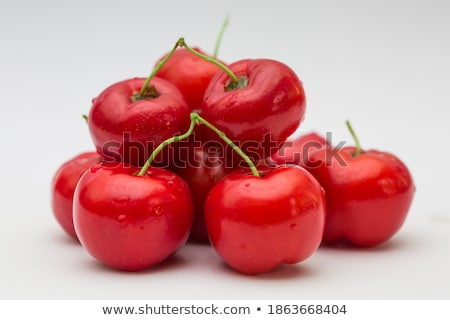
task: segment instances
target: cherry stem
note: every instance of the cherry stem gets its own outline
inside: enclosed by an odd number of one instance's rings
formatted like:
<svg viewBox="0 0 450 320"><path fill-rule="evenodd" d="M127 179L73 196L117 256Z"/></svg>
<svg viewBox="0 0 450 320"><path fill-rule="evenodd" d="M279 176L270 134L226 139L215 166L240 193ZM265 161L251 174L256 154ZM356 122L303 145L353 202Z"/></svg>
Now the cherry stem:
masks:
<svg viewBox="0 0 450 320"><path fill-rule="evenodd" d="M354 140L356 147L356 151L354 155L354 156L358 156L362 153L362 149L360 143L360 142L356 134L351 125L349 120L346 120L346 124L348 129Z"/></svg>
<svg viewBox="0 0 450 320"><path fill-rule="evenodd" d="M192 115L191 117L191 121L189 129L184 134L176 136L174 136L164 141L155 149L154 150L144 165L140 170L137 175L138 176L143 176L148 170L151 164L160 152L166 147L172 143L180 141L185 139L191 135L194 129L196 123L192 119Z"/></svg>
<svg viewBox="0 0 450 320"><path fill-rule="evenodd" d="M136 101L151 97L157 97L159 94L156 88L150 86L150 82L155 76L158 72L166 63L174 53L178 47L185 47L188 51L197 56L217 66L223 70L231 78L231 82L227 85L226 90L232 90L237 88L241 88L247 85L247 79L243 78L239 79L228 67L213 57L203 54L193 49L187 45L183 37L181 37L176 42L173 47L167 55L159 62L146 79L139 93L133 95L131 98L133 102ZM224 23L225 27L228 22L228 17ZM224 26L221 28L224 29ZM220 39L218 42L220 43Z"/></svg>
<svg viewBox="0 0 450 320"><path fill-rule="evenodd" d="M148 91L150 82L154 78L157 73L165 64L174 53L179 46L181 46L179 39L175 44L170 52L160 61L152 71L145 81L139 93L131 98L135 101L144 98L147 91Z"/></svg>
<svg viewBox="0 0 450 320"><path fill-rule="evenodd" d="M144 165L137 174L137 176L141 176L145 175L153 161L162 150L166 147L172 143L180 141L185 139L189 137L192 133L196 124L200 123L206 126L213 131L240 156L248 165L253 175L257 177L261 177L255 165L249 157L233 142L223 132L218 129L213 125L196 113L192 112L190 116L191 121L189 129L184 134L172 137L162 142L152 153Z"/></svg>
<svg viewBox="0 0 450 320"><path fill-rule="evenodd" d="M232 141L226 136L224 132L221 131L199 115L195 113L191 113L191 119L193 119L198 122L203 124L213 131L228 145L247 163L253 175L257 177L261 177L255 165L249 157Z"/></svg>
<svg viewBox="0 0 450 320"><path fill-rule="evenodd" d="M237 84L239 81L238 77L225 65L213 57L206 55L203 54L193 49L189 46L185 42L184 38L180 38L178 41L179 45L186 48L188 51L197 56L207 61L212 63L222 69L231 79L231 83Z"/></svg>
<svg viewBox="0 0 450 320"><path fill-rule="evenodd" d="M228 25L229 21L229 14L227 14L224 21L222 25L217 39L215 44L214 51L212 56L215 58L218 56L219 49L221 44L224 33Z"/></svg>

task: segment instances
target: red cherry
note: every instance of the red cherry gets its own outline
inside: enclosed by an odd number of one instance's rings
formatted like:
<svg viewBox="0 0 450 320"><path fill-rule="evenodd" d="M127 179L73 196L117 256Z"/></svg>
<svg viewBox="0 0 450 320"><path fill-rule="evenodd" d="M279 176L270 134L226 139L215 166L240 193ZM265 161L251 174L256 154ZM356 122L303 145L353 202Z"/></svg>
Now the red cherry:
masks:
<svg viewBox="0 0 450 320"><path fill-rule="evenodd" d="M190 122L189 113L190 111L182 95L174 85L162 79L154 77L144 96L138 99L133 99L140 91L146 79L142 78L137 78L121 81L105 89L93 102L88 118L88 123L91 135L98 152L103 155L106 161L122 161L133 165L142 166L156 147L165 140L187 130ZM163 158L159 158L157 162L167 165Z"/></svg>
<svg viewBox="0 0 450 320"><path fill-rule="evenodd" d="M231 172L233 168L227 165L221 146L218 142L213 142L204 144L190 142L184 146L186 147L179 150L183 151L180 160L181 160L175 171L179 176L185 180L190 188L193 198L195 212L194 219L190 235L191 240L202 242L209 242L209 239L204 220L204 206L206 198L211 188L227 174Z"/></svg>
<svg viewBox="0 0 450 320"><path fill-rule="evenodd" d="M213 246L217 252L227 264L236 270L248 274L257 274L271 271L281 264L293 264L304 260L313 254L320 244L322 237L325 216L324 197L323 190L314 177L301 167L293 166L260 170L262 176L258 177L249 174L249 170L243 169L231 173L214 186L207 197L205 205L205 217L207 229Z"/></svg>
<svg viewBox="0 0 450 320"><path fill-rule="evenodd" d="M77 239L73 223L73 199L75 188L82 174L93 165L101 162L101 156L96 152L84 152L72 158L60 166L54 175L51 186L51 205L54 216L59 224L67 234L76 239Z"/></svg>
<svg viewBox="0 0 450 320"><path fill-rule="evenodd" d="M186 242L193 219L193 206L189 188L183 180L171 172L160 168L151 168L142 176L137 176L138 168L120 163L109 163L101 165L95 165L82 176L75 191L74 202L74 222L76 231L81 243L90 255L107 265L113 268L126 271L136 271L151 267L163 261L173 254Z"/></svg>
<svg viewBox="0 0 450 320"><path fill-rule="evenodd" d="M221 69L217 66L191 53L185 48L177 49L161 69L157 73L158 77L162 78L172 83L178 88L185 98L188 105L190 106L191 110L196 110L200 109L202 103L205 90L213 76ZM193 50L205 55L207 54L200 49L194 46ZM164 59L163 56L158 62Z"/></svg>
<svg viewBox="0 0 450 320"><path fill-rule="evenodd" d="M341 149L331 158L326 154L331 152L329 148L322 149L312 154L307 166L309 171L313 174L325 189L327 204L327 217L323 240L325 244L332 244L345 240L358 246L368 247L378 245L388 240L398 232L405 220L413 199L415 189L411 175L407 167L402 161L392 154L375 150L368 150L356 155L358 149L354 147L346 147Z"/></svg>
<svg viewBox="0 0 450 320"><path fill-rule="evenodd" d="M248 59L232 63L229 68L239 80L238 84L231 81L229 73L221 71L214 76L206 90L201 110L201 116L221 130L251 158L256 160L267 157L275 152L280 146L298 127L304 116L306 103L304 90L301 82L293 70L283 63L274 60L264 59Z"/></svg>

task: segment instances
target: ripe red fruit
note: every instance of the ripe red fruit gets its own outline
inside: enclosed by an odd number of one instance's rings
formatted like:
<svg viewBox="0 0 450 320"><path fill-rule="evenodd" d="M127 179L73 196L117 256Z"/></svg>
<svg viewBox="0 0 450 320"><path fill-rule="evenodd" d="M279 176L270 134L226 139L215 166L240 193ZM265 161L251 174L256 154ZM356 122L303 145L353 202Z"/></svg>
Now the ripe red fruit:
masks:
<svg viewBox="0 0 450 320"><path fill-rule="evenodd" d="M131 271L136 271L151 267L163 261L176 252L187 241L193 218L193 206L189 188L183 180L170 171L159 168L151 168L142 176L137 176L138 169L122 163L110 163L102 165L95 165L82 176L75 191L74 202L74 219L75 229L81 243L90 255L107 265L118 270Z"/></svg>
<svg viewBox="0 0 450 320"><path fill-rule="evenodd" d="M51 205L54 216L59 224L68 235L75 239L78 239L75 232L73 222L73 199L75 188L82 174L93 165L101 162L101 156L96 152L84 152L70 159L60 166L53 177L51 185Z"/></svg>
<svg viewBox="0 0 450 320"><path fill-rule="evenodd" d="M203 99L204 93L212 77L221 69L214 64L194 55L185 48L177 49L170 58L160 70L158 71L157 76L170 82L176 86L184 96L187 103L190 106L191 110L196 110L200 109ZM200 49L194 46L193 50L205 55L207 54ZM164 59L163 56L158 62Z"/></svg>
<svg viewBox="0 0 450 320"><path fill-rule="evenodd" d="M401 227L405 220L413 199L415 189L411 175L405 164L393 154L374 150L362 151L359 155L356 147L346 147L339 150L334 158L327 157L328 149L321 149L311 155L307 167L325 189L327 204L327 216L323 240L324 244L334 244L345 240L355 245L365 247L376 246L390 239Z"/></svg>
<svg viewBox="0 0 450 320"><path fill-rule="evenodd" d="M220 71L214 76L205 92L203 103L201 109L201 116L222 131L250 157L255 160L263 159L273 154L298 127L304 117L306 105L305 94L302 83L292 69L278 61L267 59L246 59L230 64L229 68L240 81L236 83L232 82L229 74L224 71Z"/></svg>
<svg viewBox="0 0 450 320"><path fill-rule="evenodd" d="M258 177L250 174L248 169L243 169L230 173L212 188L206 200L205 207L205 220L211 243L224 262L236 270L246 274L257 274L271 271L281 264L293 264L306 259L313 254L320 244L322 237L325 217L324 196L323 190L314 177L301 167L293 166L259 170L262 176Z"/></svg>
<svg viewBox="0 0 450 320"><path fill-rule="evenodd" d="M137 166L142 166L156 147L165 140L188 129L190 121L190 110L179 90L172 84L165 80L154 77L150 85L142 97L135 98L141 90L146 80L145 78L137 78L125 80L114 84L104 90L93 102L88 118L88 123L91 135L98 152L104 156L105 160L125 162ZM157 161L164 165L169 162L160 157Z"/></svg>
<svg viewBox="0 0 450 320"><path fill-rule="evenodd" d="M182 149L181 160L175 171L178 175L186 181L191 191L195 210L193 223L190 234L190 238L195 241L209 243L209 239L205 224L204 213L204 207L205 201L209 192L215 184L221 180L227 174L234 169L227 164L220 144L214 142L203 144L196 144L192 142L185 145L188 147Z"/></svg>

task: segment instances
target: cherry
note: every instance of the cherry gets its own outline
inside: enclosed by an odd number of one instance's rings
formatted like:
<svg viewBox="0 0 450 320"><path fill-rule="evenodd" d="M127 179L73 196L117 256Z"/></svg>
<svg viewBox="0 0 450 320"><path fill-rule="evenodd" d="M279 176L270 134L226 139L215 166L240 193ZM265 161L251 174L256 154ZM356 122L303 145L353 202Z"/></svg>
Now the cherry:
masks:
<svg viewBox="0 0 450 320"><path fill-rule="evenodd" d="M165 63L158 72L158 77L162 78L172 83L180 90L192 111L199 110L202 103L205 90L211 79L220 70L220 67L198 56L193 54L187 48L180 48L172 53L170 52L159 59L156 66L169 55L173 55ZM223 35L229 20L229 16L226 16L218 36L215 46L213 57L216 59ZM191 48L205 57L207 53L198 47Z"/></svg>
<svg viewBox="0 0 450 320"><path fill-rule="evenodd" d="M207 196L212 187L226 175L232 171L233 167L227 164L222 145L213 140L208 143L195 143L189 140L184 148L180 148L181 151L180 162L175 171L179 176L185 180L190 188L193 198L195 212L194 219L190 235L191 240L205 243L209 243L209 239L204 220L204 204Z"/></svg>
<svg viewBox="0 0 450 320"><path fill-rule="evenodd" d="M75 190L74 203L74 223L76 232L82 245L92 257L115 269L126 271L139 271L153 266L165 260L183 246L188 237L193 218L193 206L190 191L186 183L172 172L161 168L149 168L144 171L132 166L122 163L107 162L103 164L95 165L82 176Z"/></svg>
<svg viewBox="0 0 450 320"><path fill-rule="evenodd" d="M181 92L185 98L191 110L199 110L202 103L204 93L211 79L220 69L219 67L193 54L184 48L179 48L159 71L157 76L168 81L175 85ZM198 47L193 47L194 50L205 55L207 54ZM165 56L159 60L160 62Z"/></svg>
<svg viewBox="0 0 450 320"><path fill-rule="evenodd" d="M229 174L213 187L206 200L205 207L205 221L212 245L220 256L229 266L238 271L247 274L258 274L271 271L281 264L293 264L304 260L311 256L319 246L322 238L325 216L325 204L323 189L312 175L302 168L297 166L260 169L261 176L257 177L249 173L249 169L242 169Z"/></svg>
<svg viewBox="0 0 450 320"><path fill-rule="evenodd" d="M53 177L51 185L51 205L54 216L59 224L66 233L76 240L78 239L74 229L73 220L73 199L75 188L82 174L93 165L101 162L101 156L96 152L84 152L79 154L62 164L57 170Z"/></svg>
<svg viewBox="0 0 450 320"><path fill-rule="evenodd" d="M98 152L103 155L106 161L115 161L124 162L138 166L142 166L156 147L165 140L186 130L189 125L189 115L190 109L180 91L171 83L155 76L179 46L178 40L171 51L152 71L147 78L134 78L118 82L105 89L93 102L88 118L88 123L91 135ZM160 161L161 165L167 166L171 163L163 155Z"/></svg>
<svg viewBox="0 0 450 320"><path fill-rule="evenodd" d="M276 152L282 144L298 127L304 117L306 104L305 95L302 83L292 69L278 61L267 59L246 59L232 63L214 76L205 92L203 103L201 107L201 114L203 118L213 124L242 149L248 156L254 160L265 158Z"/></svg>
<svg viewBox="0 0 450 320"><path fill-rule="evenodd" d="M325 189L326 197L327 216L323 240L324 244L334 244L346 241L357 246L368 247L379 245L393 237L403 225L412 202L415 189L412 177L407 167L401 160L391 153L377 150L362 150L350 123L346 122L355 140L356 146L349 146L338 150L335 157L329 157L330 148L321 149L312 154L308 162L307 167Z"/></svg>
<svg viewBox="0 0 450 320"><path fill-rule="evenodd" d="M189 108L179 90L169 82L155 77L152 81L152 85L140 95L139 90L145 87L146 78L135 78L122 81L112 85L103 91L93 102L88 118L88 123L91 135L98 152L104 156L107 161L122 161L133 165L142 166L153 150L163 141L170 137L186 130L189 124Z"/></svg>

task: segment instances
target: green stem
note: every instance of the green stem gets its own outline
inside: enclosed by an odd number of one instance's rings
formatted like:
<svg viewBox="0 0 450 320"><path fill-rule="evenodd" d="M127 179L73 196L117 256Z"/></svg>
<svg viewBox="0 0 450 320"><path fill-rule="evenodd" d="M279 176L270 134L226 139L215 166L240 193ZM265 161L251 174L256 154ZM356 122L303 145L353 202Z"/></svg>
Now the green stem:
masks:
<svg viewBox="0 0 450 320"><path fill-rule="evenodd" d="M176 136L174 136L162 142L152 153L144 165L140 170L137 175L138 176L143 176L147 171L151 164L160 152L167 146L174 142L177 142L185 139L191 135L194 129L195 125L196 124L194 120L192 120L192 114L191 117L191 121L189 129L184 134Z"/></svg>
<svg viewBox="0 0 450 320"><path fill-rule="evenodd" d="M179 46L181 46L180 40L178 40L175 44L171 51L158 63L147 78L142 87L139 93L132 98L135 102L135 100L139 100L145 98L145 95L148 89L150 82L161 68L164 66L167 61L173 54Z"/></svg>
<svg viewBox="0 0 450 320"><path fill-rule="evenodd" d="M348 129L354 140L356 147L356 151L354 155L354 156L358 156L362 153L362 149L360 143L360 142L356 134L351 125L349 120L346 120L346 124Z"/></svg>
<svg viewBox="0 0 450 320"><path fill-rule="evenodd" d="M186 48L188 51L197 56L207 61L212 63L222 69L231 79L231 83L238 84L239 80L237 76L225 65L213 57L206 55L196 51L186 44L184 38L180 38L179 41L179 45Z"/></svg>
<svg viewBox="0 0 450 320"><path fill-rule="evenodd" d="M200 123L206 126L213 131L226 143L231 146L234 151L246 161L253 175L260 178L260 175L254 164L248 156L234 143L221 131L214 126L206 120L196 113L191 113L190 116L191 121L189 129L184 134L172 137L162 142L152 153L144 165L137 174L137 176L141 176L145 175L152 162L163 149L172 143L188 138L192 133L196 124Z"/></svg>
<svg viewBox="0 0 450 320"><path fill-rule="evenodd" d="M225 143L232 147L232 148L237 154L243 158L243 159L248 165L253 175L257 177L260 177L260 175L254 164L250 158L233 142L228 138L225 134L199 115L195 113L191 113L191 119L194 119L199 122L205 125L210 129L216 133Z"/></svg>
<svg viewBox="0 0 450 320"><path fill-rule="evenodd" d="M229 14L227 14L221 28L217 39L215 45L213 55L213 56L215 59L218 55L219 49L221 44L225 29L227 28L229 21Z"/></svg>

